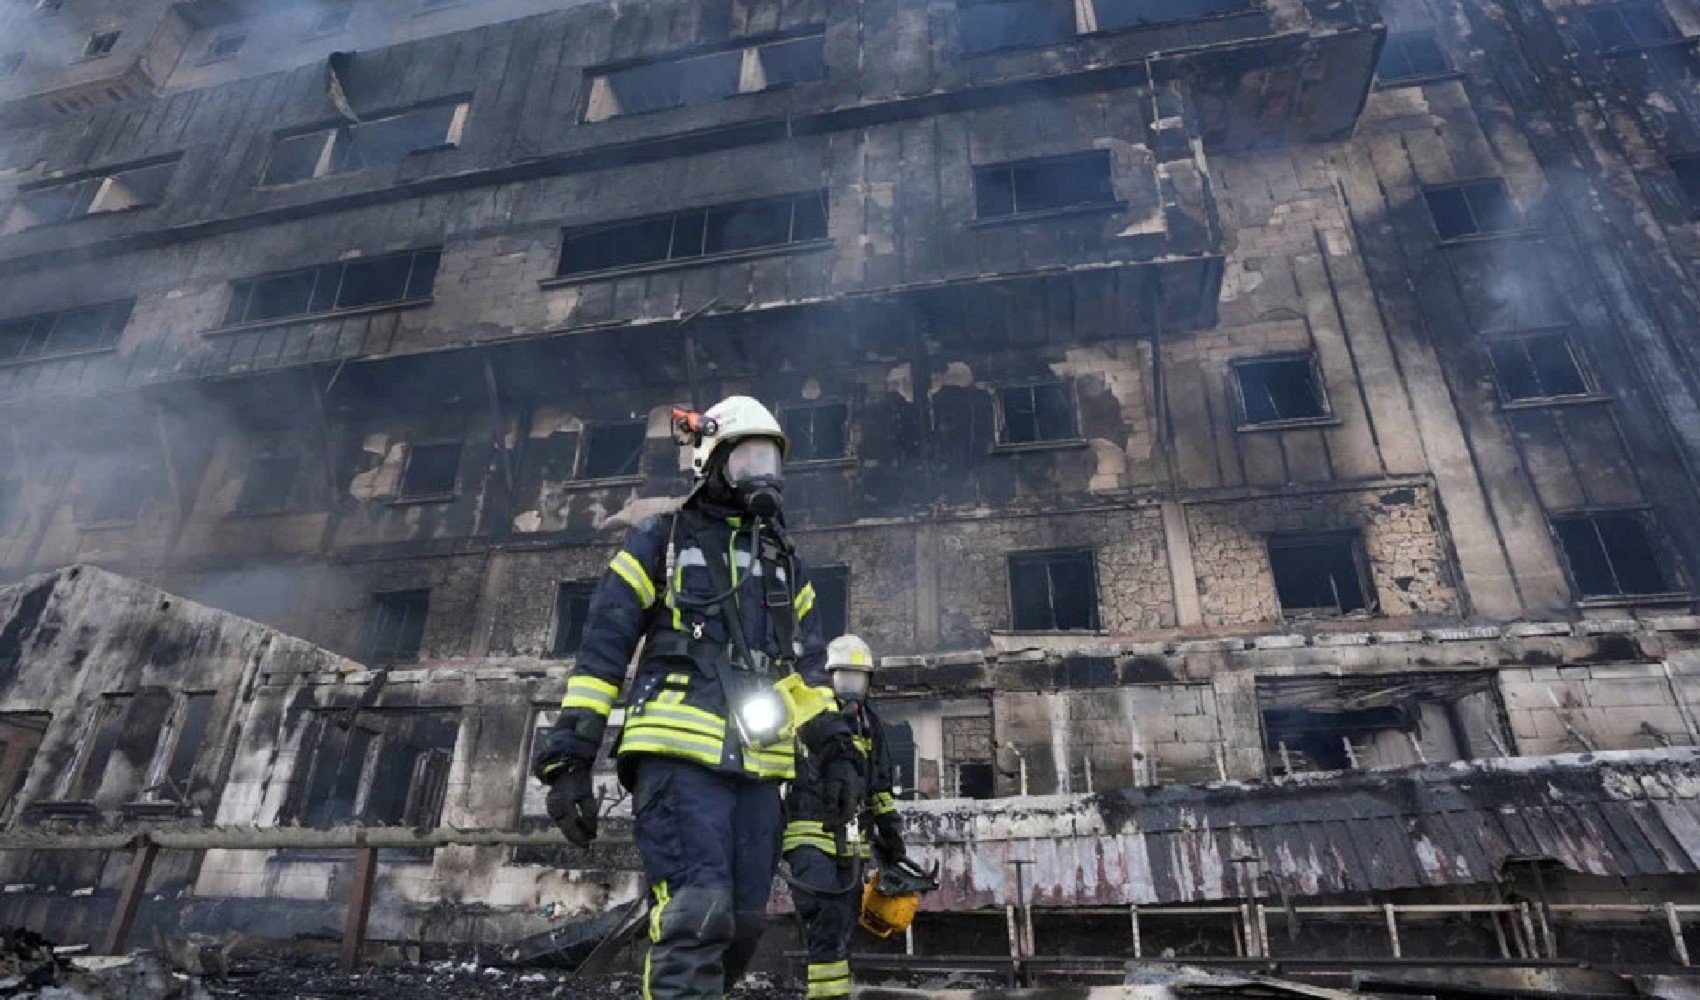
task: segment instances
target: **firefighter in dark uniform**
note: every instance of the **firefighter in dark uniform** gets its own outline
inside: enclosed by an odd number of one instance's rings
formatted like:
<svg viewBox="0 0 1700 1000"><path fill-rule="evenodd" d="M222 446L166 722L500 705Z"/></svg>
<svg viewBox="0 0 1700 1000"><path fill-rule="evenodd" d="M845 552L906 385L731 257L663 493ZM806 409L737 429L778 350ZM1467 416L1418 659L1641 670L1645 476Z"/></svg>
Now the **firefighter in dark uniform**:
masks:
<svg viewBox="0 0 1700 1000"><path fill-rule="evenodd" d="M643 651L632 678L616 754L620 781L633 795L634 838L652 894L642 995L648 1000L720 1000L742 976L758 943L782 838L781 783L791 778L798 743L823 769L824 820L840 829L852 820L862 793L864 764L825 673L825 648L806 571L784 532L779 508L781 464L789 443L769 411L752 398L733 396L702 414L675 411L675 438L691 448L696 485L678 512L645 520L629 534L593 592L582 644L557 720L533 754L532 773L549 785L548 812L573 844L586 848L597 833L598 808L590 777L605 725L641 640Z"/></svg>
<svg viewBox="0 0 1700 1000"><path fill-rule="evenodd" d="M857 636L846 635L833 640L827 651L827 667L835 691L851 723L854 741L870 764L865 800L858 807L871 843L858 837L850 841L830 824L823 791L826 779L819 762L805 746L799 755L795 777L786 796L786 824L783 846L798 914L804 920L808 963L807 999L844 998L851 992L850 943L862 904L859 860L873 859L879 869L894 868L907 859L893 793L894 766L882 723L866 698L874 664L869 646Z"/></svg>

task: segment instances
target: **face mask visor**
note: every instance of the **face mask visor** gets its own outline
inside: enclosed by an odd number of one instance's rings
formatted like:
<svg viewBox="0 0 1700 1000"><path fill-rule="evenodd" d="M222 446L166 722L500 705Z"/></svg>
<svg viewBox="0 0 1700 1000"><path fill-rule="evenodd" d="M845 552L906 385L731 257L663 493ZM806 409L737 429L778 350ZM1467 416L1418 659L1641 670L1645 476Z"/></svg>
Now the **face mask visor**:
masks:
<svg viewBox="0 0 1700 1000"><path fill-rule="evenodd" d="M727 459L726 470L727 481L734 487L757 482L774 483L781 479L782 456L778 442L770 438L746 438L735 443Z"/></svg>
<svg viewBox="0 0 1700 1000"><path fill-rule="evenodd" d="M860 701L865 698L869 690L871 678L869 672L863 669L838 668L831 670L831 680L834 691L840 699L848 701Z"/></svg>

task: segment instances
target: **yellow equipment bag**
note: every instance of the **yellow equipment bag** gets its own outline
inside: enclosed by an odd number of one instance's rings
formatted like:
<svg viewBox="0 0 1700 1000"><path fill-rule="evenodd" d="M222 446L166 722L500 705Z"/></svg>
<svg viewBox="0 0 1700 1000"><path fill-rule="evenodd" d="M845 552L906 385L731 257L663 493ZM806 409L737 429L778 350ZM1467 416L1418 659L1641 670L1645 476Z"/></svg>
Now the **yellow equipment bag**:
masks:
<svg viewBox="0 0 1700 1000"><path fill-rule="evenodd" d="M881 938L886 938L906 930L912 922L918 909L920 893L912 892L888 896L879 890L878 872L868 875L864 888L859 923L867 931Z"/></svg>

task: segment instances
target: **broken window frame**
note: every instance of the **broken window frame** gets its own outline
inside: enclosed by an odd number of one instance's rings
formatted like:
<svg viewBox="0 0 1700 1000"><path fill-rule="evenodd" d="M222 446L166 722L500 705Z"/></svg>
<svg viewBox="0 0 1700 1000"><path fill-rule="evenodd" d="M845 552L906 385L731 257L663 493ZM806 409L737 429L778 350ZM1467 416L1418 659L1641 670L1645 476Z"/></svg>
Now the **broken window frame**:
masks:
<svg viewBox="0 0 1700 1000"><path fill-rule="evenodd" d="M318 709L301 752L284 811L286 819L311 826L334 825L436 827L442 824L442 812L447 804L448 778L463 735L465 716L457 707ZM403 782L380 782L379 772L404 724L410 741L418 724L433 721L453 727L452 742L411 755L410 776ZM373 792L381 783L386 789L404 785L399 816L374 816ZM345 809L337 808L338 798L318 802L312 796L327 764L335 765L328 791L340 786L351 792ZM381 851L380 861L429 862L433 850L398 849ZM288 860L318 860L315 851L290 852ZM359 732L357 766L350 768L349 749ZM335 729L346 734L334 750L327 738ZM424 716L441 716L434 721Z"/></svg>
<svg viewBox="0 0 1700 1000"><path fill-rule="evenodd" d="M768 92L827 79L830 71L825 59L824 25L816 24L740 40L731 46L700 47L640 60L606 64L585 70L585 97L578 117L587 124L699 106L741 96ZM802 73L787 72L783 79L770 83L770 68L778 69L781 49L788 56L801 51L813 57L804 59ZM629 111L626 106L638 96L630 90L644 82L671 90ZM694 95L684 92L693 76L704 81L710 73L720 77L719 85ZM623 82L628 92L623 98L620 91Z"/></svg>
<svg viewBox="0 0 1700 1000"><path fill-rule="evenodd" d="M20 317L0 321L0 367L110 352L115 350L129 321L135 300L126 299ZM73 325L84 321L97 329L92 343L64 346L73 331L84 338L88 334Z"/></svg>
<svg viewBox="0 0 1700 1000"><path fill-rule="evenodd" d="M1066 548L1013 552L1006 555L1006 570L1010 616L1010 632L1097 632L1102 630L1101 593L1098 583L1096 551L1090 548ZM1076 570L1084 569L1091 594L1086 606L1087 622L1084 626L1066 626L1058 623L1066 619L1057 607L1055 567L1069 564ZM1023 622L1020 617L1022 602L1017 595L1017 570L1023 568L1041 568L1045 573L1047 622Z"/></svg>
<svg viewBox="0 0 1700 1000"><path fill-rule="evenodd" d="M1363 613L1374 616L1379 613L1378 596L1360 530L1347 530L1286 532L1272 533L1264 539L1270 573L1275 586L1275 598L1281 620L1304 620L1337 619ZM1280 581L1283 574L1277 567L1277 553L1310 548L1320 548L1342 544L1349 546L1348 555L1361 604L1348 609L1332 576L1330 589L1334 594L1334 605L1288 607L1280 592Z"/></svg>
<svg viewBox="0 0 1700 1000"><path fill-rule="evenodd" d="M823 637L828 642L841 635L852 633L851 618L852 570L848 564L809 566L809 580L815 591L814 610L810 613L817 615Z"/></svg>
<svg viewBox="0 0 1700 1000"><path fill-rule="evenodd" d="M101 58L111 55L122 33L121 29L113 29L91 33L86 41L81 60L89 60Z"/></svg>
<svg viewBox="0 0 1700 1000"><path fill-rule="evenodd" d="M425 628L429 620L431 588L407 588L373 592L368 597L360 647L363 661L367 666L374 667L417 661L424 646Z"/></svg>
<svg viewBox="0 0 1700 1000"><path fill-rule="evenodd" d="M1118 197L1115 187L1114 165L1108 149L1090 149L1068 153L972 166L975 213L974 224L992 225L1124 208L1126 203ZM1089 165L1094 175L1091 180L1092 190L1073 200L1057 202L1042 200L1036 207L1023 207L1022 192L1026 189L1029 202L1035 199L1036 191L1059 183L1064 172L1076 170ZM993 199L1002 204L1001 189L1008 190L1008 209L990 206Z"/></svg>
<svg viewBox="0 0 1700 1000"><path fill-rule="evenodd" d="M958 43L964 56L972 57L1016 50L1042 47L1072 40L1078 36L1077 18L1072 4L1066 0L957 0L956 15ZM1001 27L1004 37L989 44L978 44L979 36L997 33ZM1002 16L1004 24L975 24ZM1019 36L1010 32L1020 28Z"/></svg>
<svg viewBox="0 0 1700 1000"><path fill-rule="evenodd" d="M358 122L339 122L284 130L274 134L266 161L256 186L263 188L279 188L401 162L411 157L460 147L472 103L469 95L456 95L397 109L370 114ZM442 139L413 147L404 154L372 162L352 162L350 150L357 147L361 131L378 129L410 117L436 114L449 108ZM315 150L310 141L316 138L318 142L311 171L304 176L274 177L274 171L281 161L279 154L284 144L309 143L302 148Z"/></svg>
<svg viewBox="0 0 1700 1000"><path fill-rule="evenodd" d="M1384 88L1413 85L1457 75L1434 30L1413 30L1388 34L1376 70L1377 85ZM1428 65L1420 67L1412 49L1433 49L1419 54L1426 58L1430 56L1438 57L1438 66ZM1404 70L1393 74L1386 72L1390 67Z"/></svg>
<svg viewBox="0 0 1700 1000"><path fill-rule="evenodd" d="M1633 53L1685 41L1680 31L1673 23L1660 4L1649 0L1620 0L1614 3L1594 3L1575 8L1575 16L1586 33L1589 50L1602 55ZM1608 44L1600 29L1606 19L1615 20L1611 33L1623 44Z"/></svg>
<svg viewBox="0 0 1700 1000"><path fill-rule="evenodd" d="M1394 767L1484 759L1482 751L1505 757L1514 745L1495 672L1483 670L1433 670L1366 674L1270 675L1257 679L1256 696L1267 776L1358 770L1370 767ZM1353 731L1369 734L1404 733L1415 761L1365 765L1360 757L1371 744L1352 739ZM1436 707L1453 756L1432 760L1424 746L1424 706ZM1487 732L1473 732L1458 708L1465 699L1479 696L1487 699L1479 718L1492 726Z"/></svg>
<svg viewBox="0 0 1700 1000"><path fill-rule="evenodd" d="M22 793L35 763L39 760L39 751L53 717L51 713L38 711L0 711L0 778L5 777L5 766L14 765L10 784L0 783L0 823L9 822L20 810ZM21 738L13 733L21 729L27 734Z"/></svg>
<svg viewBox="0 0 1700 1000"><path fill-rule="evenodd" d="M643 462L647 441L647 420L608 421L586 424L580 434L574 481L579 482L631 482L643 479ZM637 448L631 457L630 471L624 471L628 465L622 464L617 472L597 467L603 460L597 449L600 433L602 442L610 440L607 436L611 432L629 433L636 430ZM603 444L604 449L612 445Z"/></svg>
<svg viewBox="0 0 1700 1000"><path fill-rule="evenodd" d="M1559 401L1566 402L1596 397L1598 391L1589 366L1585 363L1579 345L1565 326L1493 334L1486 338L1486 346L1494 376L1496 390L1502 405L1509 407L1532 407ZM1555 343L1564 351L1578 388L1571 391L1548 391L1543 374L1552 375L1553 365L1539 361L1531 349L1536 343L1549 348ZM1522 361L1527 370L1526 379L1534 383L1540 391L1517 395L1503 355L1514 349L1520 352Z"/></svg>
<svg viewBox="0 0 1700 1000"><path fill-rule="evenodd" d="M236 515L263 515L299 512L312 506L316 480L307 449L296 441L280 441L259 448L248 457L232 513ZM289 470L279 489L278 470L286 466Z"/></svg>
<svg viewBox="0 0 1700 1000"><path fill-rule="evenodd" d="M1687 596L1678 567L1669 560L1667 548L1659 544L1660 535L1649 509L1642 507L1613 507L1561 511L1549 513L1549 525L1576 602L1580 604L1621 604ZM1601 526L1609 526L1620 529L1632 527L1639 537L1617 540L1644 549L1645 567L1655 579L1654 584L1644 589L1628 589L1623 580L1632 576L1646 576L1645 572L1631 573L1625 564L1634 553L1619 550L1615 555ZM1592 586L1593 582L1603 582L1599 576L1578 564L1578 553L1572 551L1572 541L1585 543L1590 536L1604 562L1605 574L1610 580L1606 590ZM1579 537L1569 539L1571 526Z"/></svg>
<svg viewBox="0 0 1700 1000"><path fill-rule="evenodd" d="M211 723L218 692L209 690L176 692L172 710L159 739L142 788L137 795L137 801L187 805L190 781L202 751L212 734Z"/></svg>
<svg viewBox="0 0 1700 1000"><path fill-rule="evenodd" d="M1314 351L1278 353L1231 359L1229 363L1229 385L1238 431L1279 429L1327 424L1337 421L1318 359ZM1292 416L1282 415L1281 406L1266 389L1265 396L1276 415L1267 419L1254 419L1248 401L1247 375L1257 368L1295 366L1303 364L1313 402L1316 407L1315 412Z"/></svg>
<svg viewBox="0 0 1700 1000"><path fill-rule="evenodd" d="M544 284L590 280L611 275L734 260L830 245L830 209L826 190L813 190L765 198L719 204L564 229L554 278L545 279ZM726 220L786 204L788 214L785 239L729 249L711 249L711 236L717 228L724 235L729 226ZM594 241L612 239L614 234L649 229L648 238L658 237L663 226L667 229L666 248L656 255L659 244L639 254L618 253L618 247L596 248ZM600 250L600 257L576 267L569 256L574 241L592 241L593 253ZM611 258L615 263L598 263Z"/></svg>
<svg viewBox="0 0 1700 1000"><path fill-rule="evenodd" d="M459 438L409 443L401 472L396 483L396 491L393 501L399 503L428 503L452 501L458 494L461 479L460 468L465 456L465 442ZM426 488L442 485L437 482L426 483L410 482L410 477L436 460L451 455L453 475L446 489ZM420 456L429 456L429 461L416 466L415 461Z"/></svg>
<svg viewBox="0 0 1700 1000"><path fill-rule="evenodd" d="M786 464L790 467L841 462L852 457L851 432L851 405L846 401L816 401L806 404L781 408L779 417L780 425L784 428L791 445ZM836 428L840 447L836 452L828 453L822 452L816 447L823 418L826 426Z"/></svg>
<svg viewBox="0 0 1700 1000"><path fill-rule="evenodd" d="M442 247L435 246L370 257L357 257L333 263L262 274L233 281L223 323L213 332L303 321L324 317L413 307L431 302L434 294L436 272L440 266ZM407 262L407 274L402 286L401 297L342 304L349 291L347 277L350 270L361 268L377 268L404 258ZM256 316L254 297L266 284L292 281L304 284L305 301L301 310Z"/></svg>
<svg viewBox="0 0 1700 1000"><path fill-rule="evenodd" d="M245 46L249 37L247 31L227 31L213 34L209 39L206 50L198 64L206 65L233 60Z"/></svg>
<svg viewBox="0 0 1700 1000"><path fill-rule="evenodd" d="M1518 234L1528 230L1521 211L1502 177L1489 177L1472 180L1425 186L1422 191L1429 218L1441 244L1454 244ZM1471 227L1468 231L1448 232L1436 207L1436 199L1448 197L1454 193L1460 197ZM1488 191L1497 192L1493 197L1503 200L1504 218L1494 218L1492 206L1482 203Z"/></svg>
<svg viewBox="0 0 1700 1000"><path fill-rule="evenodd" d="M135 696L134 692L115 692L100 695L86 712L75 741L75 755L58 784L54 800L84 802L93 800L105 778L106 769L121 737L124 716ZM104 739L107 725L112 725L109 741Z"/></svg>
<svg viewBox="0 0 1700 1000"><path fill-rule="evenodd" d="M558 581L556 590L553 626L547 656L554 659L574 659L581 648L591 600L597 580Z"/></svg>
<svg viewBox="0 0 1700 1000"><path fill-rule="evenodd" d="M169 192L181 154L172 154L81 173L70 177L31 184L19 189L6 216L3 231L13 233L71 222L89 217L152 208L164 202ZM59 205L44 209L44 199L56 199Z"/></svg>
<svg viewBox="0 0 1700 1000"><path fill-rule="evenodd" d="M1079 409L1076 383L1071 379L1052 379L1000 386L997 395L997 446L1001 449L1043 448L1078 443L1083 440L1079 428ZM1039 394L1059 394L1066 417L1066 426L1042 426ZM1017 439L1012 435L1010 416L1013 403L1024 398L1030 409L1034 436Z"/></svg>

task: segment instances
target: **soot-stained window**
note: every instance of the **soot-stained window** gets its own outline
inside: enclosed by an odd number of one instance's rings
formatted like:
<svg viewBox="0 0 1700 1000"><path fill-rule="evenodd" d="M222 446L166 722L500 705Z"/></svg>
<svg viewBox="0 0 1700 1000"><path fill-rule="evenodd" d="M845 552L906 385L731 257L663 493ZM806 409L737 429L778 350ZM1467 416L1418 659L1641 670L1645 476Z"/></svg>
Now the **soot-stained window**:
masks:
<svg viewBox="0 0 1700 1000"><path fill-rule="evenodd" d="M1274 535L1268 539L1268 553L1282 615L1289 618L1335 617L1370 610L1369 591L1364 570L1360 539L1355 532Z"/></svg>
<svg viewBox="0 0 1700 1000"><path fill-rule="evenodd" d="M0 364L110 350L116 346L131 314L133 300L121 301L0 321Z"/></svg>
<svg viewBox="0 0 1700 1000"><path fill-rule="evenodd" d="M425 500L452 497L456 491L462 446L460 440L410 445L399 486L398 498L405 500Z"/></svg>
<svg viewBox="0 0 1700 1000"><path fill-rule="evenodd" d="M429 605L430 590L426 589L374 593L370 597L367 609L364 636L362 644L363 654L369 666L415 660L420 652Z"/></svg>
<svg viewBox="0 0 1700 1000"><path fill-rule="evenodd" d="M1403 766L1502 756L1511 742L1502 725L1493 674L1455 672L1383 675L1372 677L1329 676L1262 678L1256 682L1269 772L1277 774Z"/></svg>
<svg viewBox="0 0 1700 1000"><path fill-rule="evenodd" d="M829 642L848 631L850 572L849 566L820 566L810 568L810 580L815 592L815 598L813 614L818 615L823 637Z"/></svg>
<svg viewBox="0 0 1700 1000"><path fill-rule="evenodd" d="M1489 345L1497 382L1503 399L1513 401L1584 395L1591 391L1568 335L1556 332L1500 339Z"/></svg>
<svg viewBox="0 0 1700 1000"><path fill-rule="evenodd" d="M787 408L781 412L781 424L790 442L789 462L801 462L837 459L848 456L849 404L839 402Z"/></svg>
<svg viewBox="0 0 1700 1000"><path fill-rule="evenodd" d="M1097 31L1117 31L1232 14L1247 10L1250 0L1092 0Z"/></svg>
<svg viewBox="0 0 1700 1000"><path fill-rule="evenodd" d="M555 615L555 629L551 650L552 657L564 658L576 655L582 642L595 585L595 581L569 581L559 583L557 589Z"/></svg>
<svg viewBox="0 0 1700 1000"><path fill-rule="evenodd" d="M278 186L398 162L411 156L460 145L470 105L462 100L436 103L351 124L343 124L311 130L282 133L275 137L265 171L260 182L262 186Z"/></svg>
<svg viewBox="0 0 1700 1000"><path fill-rule="evenodd" d="M0 712L0 819L8 818L16 808L18 797L30 774L51 717L48 713L28 712Z"/></svg>
<svg viewBox="0 0 1700 1000"><path fill-rule="evenodd" d="M977 218L984 220L1005 218L1117 203L1111 177L1111 165L1108 151L1094 150L1076 154L976 167L974 173Z"/></svg>
<svg viewBox="0 0 1700 1000"><path fill-rule="evenodd" d="M429 829L440 825L448 774L459 732L459 715L453 710L379 710L353 712L329 710L317 713L296 770L285 817L318 828L350 823L369 825L400 825ZM398 860L428 858L429 851L401 850L380 852L381 859Z"/></svg>
<svg viewBox="0 0 1700 1000"><path fill-rule="evenodd" d="M291 446L278 446L255 453L249 460L235 509L240 513L273 513L298 509L308 502L311 478L304 456Z"/></svg>
<svg viewBox="0 0 1700 1000"><path fill-rule="evenodd" d="M725 50L684 56L592 73L584 119L594 122L620 116L647 113L719 101L738 94L754 93L825 78L824 35L818 31Z"/></svg>
<svg viewBox="0 0 1700 1000"><path fill-rule="evenodd" d="M1331 415L1313 355L1305 354L1263 358L1241 359L1232 362L1233 381L1242 426L1277 424L1289 421L1324 419Z"/></svg>
<svg viewBox="0 0 1700 1000"><path fill-rule="evenodd" d="M1676 39L1679 35L1654 2L1626 2L1610 4L1596 4L1581 8L1581 18L1592 48L1601 51L1641 48Z"/></svg>
<svg viewBox="0 0 1700 1000"><path fill-rule="evenodd" d="M1021 444L1069 440L1078 437L1073 386L1066 382L1050 382L1036 384L1004 387L1000 391L1002 418L1002 444Z"/></svg>
<svg viewBox="0 0 1700 1000"><path fill-rule="evenodd" d="M143 208L163 201L177 166L176 156L166 161L111 168L75 179L31 187L20 192L5 222L5 231L13 232L99 214Z"/></svg>
<svg viewBox="0 0 1700 1000"><path fill-rule="evenodd" d="M646 435L646 423L641 420L616 423L591 425L584 432L579 479L598 479L639 476Z"/></svg>
<svg viewBox="0 0 1700 1000"><path fill-rule="evenodd" d="M1514 231L1521 227L1521 220L1502 179L1493 178L1477 181L1429 188L1424 191L1424 196L1437 232L1443 241Z"/></svg>
<svg viewBox="0 0 1700 1000"><path fill-rule="evenodd" d="M333 313L342 310L430 300L441 253L438 247L274 273L235 281L224 321L224 327Z"/></svg>
<svg viewBox="0 0 1700 1000"><path fill-rule="evenodd" d="M821 240L827 236L826 192L817 191L797 195L693 209L665 215L567 230L556 275L566 276L654 264L698 259Z"/></svg>
<svg viewBox="0 0 1700 1000"><path fill-rule="evenodd" d="M79 753L72 766L65 788L69 799L83 801L94 800L103 794L120 801L129 800L144 791L143 784L175 704L174 696L163 688L145 688L135 692L103 696L95 707L79 746Z"/></svg>
<svg viewBox="0 0 1700 1000"><path fill-rule="evenodd" d="M1585 599L1666 593L1679 589L1660 562L1646 518L1638 512L1625 511L1558 516L1552 522L1578 596Z"/></svg>
<svg viewBox="0 0 1700 1000"><path fill-rule="evenodd" d="M159 759L160 769L155 787L149 791L159 797L181 802L187 800L194 766L207 736L215 696L215 692L195 692L182 695L172 724L170 751Z"/></svg>
<svg viewBox="0 0 1700 1000"><path fill-rule="evenodd" d="M1386 40L1376 71L1377 80L1385 84L1430 78L1449 73L1451 66L1432 31L1391 33Z"/></svg>
<svg viewBox="0 0 1700 1000"><path fill-rule="evenodd" d="M95 58L107 55L113 51L122 32L114 30L96 33L89 36L83 54L85 58Z"/></svg>
<svg viewBox="0 0 1700 1000"><path fill-rule="evenodd" d="M142 448L135 453L107 454L100 459L98 469L85 480L74 504L74 511L79 524L87 526L129 524L137 520L158 483L159 470L154 458Z"/></svg>
<svg viewBox="0 0 1700 1000"><path fill-rule="evenodd" d="M243 49L248 39L246 32L225 32L212 37L202 61L211 63L232 58Z"/></svg>
<svg viewBox="0 0 1700 1000"><path fill-rule="evenodd" d="M1045 45L1074 37L1075 29L1073 6L1064 0L957 0L958 34L964 53L972 55L1002 50Z"/></svg>
<svg viewBox="0 0 1700 1000"><path fill-rule="evenodd" d="M1700 213L1700 155L1672 157L1669 162L1673 173L1677 180L1679 188L1691 213Z"/></svg>
<svg viewBox="0 0 1700 1000"><path fill-rule="evenodd" d="M1089 550L1069 550L1012 554L1008 559L1013 626L1015 630L1096 630L1099 626L1098 599L1094 553Z"/></svg>
<svg viewBox="0 0 1700 1000"><path fill-rule="evenodd" d="M900 798L911 798L916 785L916 762L917 752L912 725L906 721L889 721L885 723L886 744L894 767L893 781L894 791Z"/></svg>

